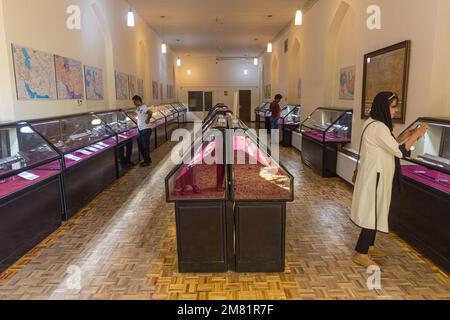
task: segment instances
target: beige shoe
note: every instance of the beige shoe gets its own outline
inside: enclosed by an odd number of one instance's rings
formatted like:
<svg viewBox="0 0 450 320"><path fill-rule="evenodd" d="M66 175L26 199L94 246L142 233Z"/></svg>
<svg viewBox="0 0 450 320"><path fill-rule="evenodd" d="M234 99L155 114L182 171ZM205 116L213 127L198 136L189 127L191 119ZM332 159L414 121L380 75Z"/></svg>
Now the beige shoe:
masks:
<svg viewBox="0 0 450 320"><path fill-rule="evenodd" d="M357 264L366 268L368 268L372 266L377 266L375 267L379 266L372 260L370 258L368 255L363 255L358 253L356 254L355 254L353 258L353 262Z"/></svg>
<svg viewBox="0 0 450 320"><path fill-rule="evenodd" d="M369 250L369 255L379 257L384 257L388 256L388 253L384 250L380 248L374 247L370 247Z"/></svg>

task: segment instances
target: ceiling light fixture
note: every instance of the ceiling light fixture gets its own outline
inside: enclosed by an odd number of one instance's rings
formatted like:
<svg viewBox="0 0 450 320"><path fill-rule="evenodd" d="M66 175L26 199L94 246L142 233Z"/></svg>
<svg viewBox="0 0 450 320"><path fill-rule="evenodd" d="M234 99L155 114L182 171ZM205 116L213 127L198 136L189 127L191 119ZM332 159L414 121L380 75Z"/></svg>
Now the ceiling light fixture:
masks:
<svg viewBox="0 0 450 320"><path fill-rule="evenodd" d="M177 61L177 66L180 67L181 65L181 60L178 56Z"/></svg>
<svg viewBox="0 0 450 320"><path fill-rule="evenodd" d="M246 75L248 75L248 70L246 68L244 71L245 76Z"/></svg>
<svg viewBox="0 0 450 320"><path fill-rule="evenodd" d="M259 60L258 62L258 58L254 58L254 65L257 66L258 66Z"/></svg>
<svg viewBox="0 0 450 320"><path fill-rule="evenodd" d="M268 53L272 53L273 49L272 43L270 41L267 46L267 51Z"/></svg>
<svg viewBox="0 0 450 320"><path fill-rule="evenodd" d="M190 68L188 68L187 72L188 76L190 76L192 72Z"/></svg>
<svg viewBox="0 0 450 320"><path fill-rule="evenodd" d="M299 8L296 12L295 19L295 25L298 26L302 25L303 23L303 14L301 10Z"/></svg>
<svg viewBox="0 0 450 320"><path fill-rule="evenodd" d="M135 17L133 12L131 8L130 9L127 16L127 26L130 27L135 27Z"/></svg>

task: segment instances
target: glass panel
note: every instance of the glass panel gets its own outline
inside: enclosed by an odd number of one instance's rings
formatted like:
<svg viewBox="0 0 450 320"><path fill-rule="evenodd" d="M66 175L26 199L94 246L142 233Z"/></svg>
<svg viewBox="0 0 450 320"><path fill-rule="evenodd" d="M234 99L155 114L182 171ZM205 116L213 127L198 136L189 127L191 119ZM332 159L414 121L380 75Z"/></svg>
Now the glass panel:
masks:
<svg viewBox="0 0 450 320"><path fill-rule="evenodd" d="M418 128L424 124L428 124L429 128L425 136L416 143L412 152L410 159L414 160L438 169L444 169L450 171L450 149L449 145L450 137L450 123L429 121L427 120L419 120L412 125L408 130Z"/></svg>
<svg viewBox="0 0 450 320"><path fill-rule="evenodd" d="M52 149L43 138L36 133L28 124L17 124L19 125L4 126L0 127L0 175L27 168L42 162L56 158L59 156L57 152Z"/></svg>
<svg viewBox="0 0 450 320"><path fill-rule="evenodd" d="M104 125L100 119L93 115L83 115L60 119L38 122L32 124L32 127L41 134L63 153L67 153L96 143L106 139L114 135L114 133Z"/></svg>
<svg viewBox="0 0 450 320"><path fill-rule="evenodd" d="M270 103L264 103L259 107L258 112L259 116L263 118L268 117L271 115L270 112Z"/></svg>
<svg viewBox="0 0 450 320"><path fill-rule="evenodd" d="M312 113L302 125L302 134L316 140L324 142L347 143L351 142L352 122L353 113L351 112L341 110L325 109L320 108Z"/></svg>
<svg viewBox="0 0 450 320"><path fill-rule="evenodd" d="M281 113L280 122L280 124L289 125L299 125L300 123L301 108L300 106L292 105L286 105L283 109Z"/></svg>
<svg viewBox="0 0 450 320"><path fill-rule="evenodd" d="M204 136L199 138L183 156L183 163L169 178L167 188L169 192L168 196L171 201L193 201L217 199L220 200L225 199L226 195L225 168L223 154L223 136L221 131L215 130L209 130Z"/></svg>
<svg viewBox="0 0 450 320"><path fill-rule="evenodd" d="M238 201L259 200L289 200L292 196L291 181L292 177L266 152L258 146L258 142L256 137L248 131L236 130L233 139L234 165L232 166L233 174L233 198Z"/></svg>
<svg viewBox="0 0 450 320"><path fill-rule="evenodd" d="M100 113L95 115L99 118L111 128L115 133L119 134L137 128L136 124L129 116L122 112L114 112Z"/></svg>

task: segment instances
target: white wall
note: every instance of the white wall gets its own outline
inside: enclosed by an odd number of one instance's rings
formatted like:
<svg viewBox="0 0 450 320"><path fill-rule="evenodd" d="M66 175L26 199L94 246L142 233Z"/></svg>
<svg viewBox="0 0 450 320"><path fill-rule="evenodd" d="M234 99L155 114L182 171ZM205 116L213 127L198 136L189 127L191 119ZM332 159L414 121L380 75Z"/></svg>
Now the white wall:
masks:
<svg viewBox="0 0 450 320"><path fill-rule="evenodd" d="M0 28L0 55L7 56L10 88L3 82L4 74L0 79L0 89L2 97L12 96L11 102L0 105L1 121L48 117L97 110L130 106L132 101L116 101L114 71L118 71L134 75L144 80L146 103L151 104L166 102L168 99L152 101L152 79L164 84L164 96L166 96L166 84L174 84L173 71L176 56L169 50L165 56L160 52L161 40L137 14L136 17L137 26L129 29L126 24L126 16L130 6L123 0L41 0L37 1L21 0L2 0L4 24L3 22L5 38L2 40L2 32ZM104 69L105 101L85 101L79 106L75 100L37 101L17 101L12 56L11 43L79 60L85 64ZM66 28L66 8L73 4L81 6L82 20L81 30L70 30Z"/></svg>
<svg viewBox="0 0 450 320"><path fill-rule="evenodd" d="M359 143L362 125L361 113L363 63L363 54L406 40L412 40L412 47L406 120L406 125L395 125L395 132L398 133L420 116L450 116L450 81L448 77L450 73L450 37L448 36L450 28L450 1L446 0L349 0L345 1L335 0L321 0L305 14L303 26L295 27L293 24L273 41L273 54L264 54L265 83L276 80L276 88L272 88L272 94L281 93L289 100L289 83L283 79L295 79L297 75L291 76L289 72L296 72L302 79L302 116L305 117L318 107L331 105L354 108L353 142L351 148L356 149ZM339 100L339 69L356 64L356 81L354 101ZM300 43L301 66L299 71L291 67L283 49L285 38L293 45L295 39L299 39ZM382 29L372 31L367 28L366 21L368 17L366 10L369 5L380 5L382 12ZM277 75L271 74L271 63L274 59L278 61Z"/></svg>
<svg viewBox="0 0 450 320"><path fill-rule="evenodd" d="M229 60L217 62L215 56L182 56L182 66L178 68L176 72L177 82L177 96L178 100L188 104L188 91L213 91L213 104L219 103L224 103L232 108L234 92L241 90L252 90L252 116L254 119L253 110L260 104L259 82L259 67L253 65L253 59L245 60ZM186 73L189 67L192 72L190 76ZM248 71L248 75L243 74L246 68ZM228 96L223 95L228 90ZM196 116L203 116L201 113Z"/></svg>

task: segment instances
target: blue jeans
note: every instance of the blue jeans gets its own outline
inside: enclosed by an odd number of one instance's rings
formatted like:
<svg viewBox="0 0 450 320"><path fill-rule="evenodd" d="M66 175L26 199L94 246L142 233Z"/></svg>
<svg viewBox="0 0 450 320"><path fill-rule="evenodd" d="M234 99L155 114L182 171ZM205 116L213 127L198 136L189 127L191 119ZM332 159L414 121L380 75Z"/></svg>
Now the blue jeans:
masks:
<svg viewBox="0 0 450 320"><path fill-rule="evenodd" d="M143 158L145 163L149 164L151 162L150 153L150 140L152 132L152 129L145 129L147 130L139 131L138 141L139 149L139 150Z"/></svg>
<svg viewBox="0 0 450 320"><path fill-rule="evenodd" d="M271 129L279 129L279 119L271 119Z"/></svg>

